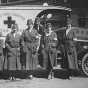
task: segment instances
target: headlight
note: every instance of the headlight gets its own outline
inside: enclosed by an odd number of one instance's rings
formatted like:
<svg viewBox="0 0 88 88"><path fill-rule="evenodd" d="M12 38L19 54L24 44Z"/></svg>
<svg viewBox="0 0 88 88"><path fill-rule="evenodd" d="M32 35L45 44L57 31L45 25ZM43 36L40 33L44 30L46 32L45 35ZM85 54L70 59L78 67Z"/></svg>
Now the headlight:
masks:
<svg viewBox="0 0 88 88"><path fill-rule="evenodd" d="M88 46L83 46L84 49L88 49Z"/></svg>

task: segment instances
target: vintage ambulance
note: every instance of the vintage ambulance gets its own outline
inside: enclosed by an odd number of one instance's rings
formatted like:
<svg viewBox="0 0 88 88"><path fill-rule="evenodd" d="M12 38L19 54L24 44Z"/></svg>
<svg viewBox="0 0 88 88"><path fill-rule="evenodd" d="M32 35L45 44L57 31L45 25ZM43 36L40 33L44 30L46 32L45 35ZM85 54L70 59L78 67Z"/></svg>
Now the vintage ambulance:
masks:
<svg viewBox="0 0 88 88"><path fill-rule="evenodd" d="M87 77L88 75L88 58L87 60L88 56L88 30L86 29L81 28L77 27L72 27L71 30L70 29L65 37L64 35L66 34L67 17L67 15L71 15L70 12L71 14L71 9L66 7L60 6L53 6L45 4L46 5L1 5L0 8L0 39L2 39L4 44L6 35L11 31L11 25L16 23L17 24L18 24L19 33L21 34L24 29L26 29L27 25L25 24L27 24L27 20L29 19L33 19L34 23L35 22L35 18L38 17L41 19L41 24L45 25L45 23L50 22L52 23L54 27L54 32L55 30L58 35L58 39L59 39L62 47L63 44L65 48L66 46L64 44L64 40L66 36L72 37L73 37L73 41L77 42L76 43L77 54L78 58L77 56L77 62L79 62L74 64L77 64L79 68L78 70L85 74ZM65 66L66 68L66 63L68 59L64 59L65 57L68 58L65 52L63 52L61 57L58 57L61 55L59 54L59 56L57 56L57 60L59 60L60 61L62 57L62 59L63 63L61 67L62 67L62 70ZM63 49L60 51L64 51L64 48L60 48ZM60 53L59 50L58 49L58 53ZM3 47L5 47L4 45L3 43ZM66 39L65 41L67 41ZM73 36L74 35L76 36Z"/></svg>
<svg viewBox="0 0 88 88"><path fill-rule="evenodd" d="M51 22L52 23L54 27L54 31L58 34L58 38L60 42L58 43L61 43L57 46L61 45L60 49L56 51L58 51L57 58L57 62L59 67L59 64L61 64L62 69L66 67L67 61L65 60L69 60L64 58L68 58L66 54L66 50L64 53L64 48L62 46L63 44L65 48L66 47L65 43L66 39L65 39L67 35L69 38L69 39L72 38L76 45L77 54L78 58L77 56L77 62L79 63L75 63L75 65L77 64L79 68L77 69L80 71L87 76L88 76L88 30L83 28L76 27L72 27L68 32L66 30L67 20L67 15L71 15L71 9L66 7L60 6L51 6L46 4L42 5L23 5L19 4L21 5L1 5L0 8L0 40L3 40L3 48L5 47L4 43L7 33L9 33L11 30L11 25L16 23L17 24L18 24L19 33L21 34L24 29L26 29L27 25L25 24L27 24L27 20L29 19L33 19L34 23L35 22L35 18L38 17L39 17L42 25L44 25L48 22ZM59 61L61 61L61 63L59 63L58 62ZM66 35L66 31L67 33ZM58 55L59 53L59 57Z"/></svg>

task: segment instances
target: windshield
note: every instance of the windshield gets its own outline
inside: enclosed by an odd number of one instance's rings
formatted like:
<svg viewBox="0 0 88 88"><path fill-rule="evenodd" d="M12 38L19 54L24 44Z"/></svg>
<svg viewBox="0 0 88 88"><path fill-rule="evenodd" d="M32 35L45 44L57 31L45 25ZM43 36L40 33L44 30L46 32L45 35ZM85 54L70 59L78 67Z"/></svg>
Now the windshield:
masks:
<svg viewBox="0 0 88 88"><path fill-rule="evenodd" d="M63 10L53 9L49 9L42 11L39 15L38 13L38 17L42 18L41 19L41 24L44 24L50 22L48 23L52 23L52 25L54 26L54 30L55 29L61 28L66 26L66 17L67 11Z"/></svg>

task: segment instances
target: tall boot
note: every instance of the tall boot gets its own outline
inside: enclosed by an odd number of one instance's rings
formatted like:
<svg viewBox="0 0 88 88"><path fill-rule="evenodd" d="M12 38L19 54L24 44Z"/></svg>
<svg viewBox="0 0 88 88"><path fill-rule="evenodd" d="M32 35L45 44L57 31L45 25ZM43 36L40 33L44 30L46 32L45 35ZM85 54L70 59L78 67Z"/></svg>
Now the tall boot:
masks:
<svg viewBox="0 0 88 88"><path fill-rule="evenodd" d="M27 78L32 80L33 78L33 73L31 71L29 75L29 71L27 69L28 77Z"/></svg>
<svg viewBox="0 0 88 88"><path fill-rule="evenodd" d="M51 79L54 79L54 72L52 70L51 75Z"/></svg>
<svg viewBox="0 0 88 88"><path fill-rule="evenodd" d="M16 80L15 75L15 71L12 71L12 81L15 80Z"/></svg>
<svg viewBox="0 0 88 88"><path fill-rule="evenodd" d="M52 79L52 70L49 71L48 80Z"/></svg>

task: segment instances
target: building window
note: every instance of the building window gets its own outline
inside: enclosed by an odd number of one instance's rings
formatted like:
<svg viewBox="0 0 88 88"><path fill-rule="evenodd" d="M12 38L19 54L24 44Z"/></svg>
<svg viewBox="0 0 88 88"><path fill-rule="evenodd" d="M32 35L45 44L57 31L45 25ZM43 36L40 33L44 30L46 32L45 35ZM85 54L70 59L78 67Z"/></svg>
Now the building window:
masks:
<svg viewBox="0 0 88 88"><path fill-rule="evenodd" d="M79 27L85 27L86 22L86 18L79 18L78 21Z"/></svg>

